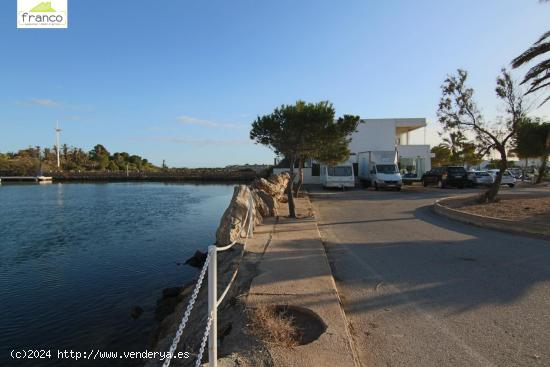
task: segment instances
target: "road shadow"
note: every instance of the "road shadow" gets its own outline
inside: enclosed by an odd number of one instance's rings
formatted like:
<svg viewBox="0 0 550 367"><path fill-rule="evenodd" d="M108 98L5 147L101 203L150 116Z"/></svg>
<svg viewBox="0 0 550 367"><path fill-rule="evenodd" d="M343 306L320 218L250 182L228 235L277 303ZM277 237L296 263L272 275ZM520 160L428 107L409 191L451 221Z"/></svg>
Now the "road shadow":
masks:
<svg viewBox="0 0 550 367"><path fill-rule="evenodd" d="M312 185L307 186L309 196L314 200L348 201L363 200L378 200L376 201L396 200L396 195L401 200L414 200L425 199L427 194L436 199L459 195L474 195L483 193L483 189L475 188L462 189L454 188L448 188L440 189L430 187L426 188L419 186L406 186L400 191L382 190L376 191L372 189L355 188L344 191L333 189L324 189L320 186Z"/></svg>
<svg viewBox="0 0 550 367"><path fill-rule="evenodd" d="M489 305L505 305L521 300L533 287L542 285L547 288L550 280L550 241L518 236L455 222L439 216L433 212L430 205L425 205L413 211L414 218L446 230L461 233L463 240L452 239L437 241L393 241L373 243L336 243L326 239L325 244L334 278L344 287L360 291L365 296L357 301L345 302L346 312L359 313L367 311L392 309L408 305L412 305L427 309L440 309L451 315ZM337 226L347 222L335 222L326 225ZM540 304L540 309L550 306L550 301L544 306ZM541 313L532 317L544 317ZM362 223L371 221L357 221Z"/></svg>

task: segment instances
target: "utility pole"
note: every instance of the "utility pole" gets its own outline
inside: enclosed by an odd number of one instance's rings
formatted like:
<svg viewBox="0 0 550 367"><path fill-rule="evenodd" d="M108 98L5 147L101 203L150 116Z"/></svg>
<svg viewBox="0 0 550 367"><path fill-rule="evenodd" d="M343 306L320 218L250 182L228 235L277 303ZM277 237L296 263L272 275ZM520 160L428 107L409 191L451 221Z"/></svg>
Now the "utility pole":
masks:
<svg viewBox="0 0 550 367"><path fill-rule="evenodd" d="M36 148L38 163L37 172L36 176L42 176L42 166L41 155L40 146L36 146Z"/></svg>
<svg viewBox="0 0 550 367"><path fill-rule="evenodd" d="M59 170L60 166L60 132L63 131L59 128L59 124L57 120L56 125L56 130L55 128L56 134L56 147L57 163L57 167Z"/></svg>

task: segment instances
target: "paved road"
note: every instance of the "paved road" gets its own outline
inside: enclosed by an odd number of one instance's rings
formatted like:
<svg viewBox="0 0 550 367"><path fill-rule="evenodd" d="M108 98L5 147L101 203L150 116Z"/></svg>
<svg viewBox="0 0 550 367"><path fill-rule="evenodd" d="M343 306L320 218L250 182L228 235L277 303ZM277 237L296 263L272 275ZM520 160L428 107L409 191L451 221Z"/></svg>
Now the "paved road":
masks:
<svg viewBox="0 0 550 367"><path fill-rule="evenodd" d="M550 241L511 235L455 222L439 217L430 210L435 198L465 193L461 190L408 187L402 192L379 192L359 190L345 192L313 190L311 196L319 221L319 226L362 362L364 367L387 366L550 366Z"/></svg>

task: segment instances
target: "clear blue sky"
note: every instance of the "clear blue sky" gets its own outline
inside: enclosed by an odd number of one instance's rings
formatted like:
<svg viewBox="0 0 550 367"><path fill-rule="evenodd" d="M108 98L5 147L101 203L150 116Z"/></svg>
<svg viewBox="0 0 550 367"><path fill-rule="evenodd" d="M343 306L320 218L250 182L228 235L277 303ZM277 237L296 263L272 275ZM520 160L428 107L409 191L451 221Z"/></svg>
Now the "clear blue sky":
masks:
<svg viewBox="0 0 550 367"><path fill-rule="evenodd" d="M62 142L87 149L100 142L112 152L125 151L143 156L158 164L165 158L169 166L223 166L229 164L272 162L273 154L267 149L253 144L248 139L249 125L257 115L271 112L275 106L301 99L308 101L331 100L339 113L353 113L365 118L386 117L427 117L430 122L429 141L435 142L437 125L435 115L441 84L446 75L460 67L468 69L480 103L488 117L498 113L494 91L495 79L501 68L535 41L550 26L550 4L541 4L536 0L393 1L389 0L326 1L268 0L197 1L181 0L143 1L69 0L69 30L16 30L16 0L8 0L0 13L0 152L11 151L31 145L54 145L54 120L59 119L63 129ZM535 111L536 115L550 117L550 107ZM519 80L524 71L515 73Z"/></svg>

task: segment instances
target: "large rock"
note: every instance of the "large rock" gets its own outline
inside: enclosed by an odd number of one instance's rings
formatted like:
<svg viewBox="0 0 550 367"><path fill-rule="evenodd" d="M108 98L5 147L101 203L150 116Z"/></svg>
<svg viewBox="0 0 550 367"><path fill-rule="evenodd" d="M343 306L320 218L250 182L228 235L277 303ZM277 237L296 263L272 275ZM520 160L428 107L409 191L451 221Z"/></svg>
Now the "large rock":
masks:
<svg viewBox="0 0 550 367"><path fill-rule="evenodd" d="M253 213L254 221L254 227L258 225L263 223L263 217L256 208Z"/></svg>
<svg viewBox="0 0 550 367"><path fill-rule="evenodd" d="M275 185L277 191L277 195L276 197L278 201L284 201L283 197L286 197L286 192L290 179L290 175L287 171L277 175L273 175L267 180L270 182Z"/></svg>
<svg viewBox="0 0 550 367"><path fill-rule="evenodd" d="M265 217L277 216L278 212L279 202L272 196L266 192L262 190L256 190L253 190L255 193L263 203L264 204L266 209L265 214L263 213L261 214ZM259 210L263 210L265 209L261 209Z"/></svg>
<svg viewBox="0 0 550 367"><path fill-rule="evenodd" d="M254 206L254 209L253 214L254 212L255 225L263 224L262 223L263 221L264 213L268 213L269 209L268 210L267 206L263 200L259 197L255 189L250 189Z"/></svg>
<svg viewBox="0 0 550 367"><path fill-rule="evenodd" d="M138 306L134 306L131 311L131 316L133 319L137 319L142 315L144 311L142 307Z"/></svg>
<svg viewBox="0 0 550 367"><path fill-rule="evenodd" d="M262 178L254 180L250 187L242 185L235 187L233 196L229 205L222 217L216 233L216 244L222 246L227 245L241 238L246 237L248 228L247 217L249 202L249 197L251 194L254 202L252 213L254 225L261 224L264 217L272 216L276 216L279 202L285 200L286 189L291 176L287 173L280 174L271 176L269 180Z"/></svg>
<svg viewBox="0 0 550 367"><path fill-rule="evenodd" d="M269 181L264 178L259 178L254 181L251 185L253 189L261 190L276 198L280 195L280 191L276 183Z"/></svg>
<svg viewBox="0 0 550 367"><path fill-rule="evenodd" d="M227 245L241 238L246 237L248 227L247 223L245 223L247 215L249 203L249 197L251 193L250 189L244 185L239 185L234 188L234 193L229 205L222 217L216 233L216 244L222 246ZM255 222L256 220L254 217L256 211L253 207L253 218Z"/></svg>
<svg viewBox="0 0 550 367"><path fill-rule="evenodd" d="M257 179L253 182L251 186L252 188L264 191L273 197L278 201L281 201L285 194L288 183L290 179L290 175L286 172L277 175L273 175L267 180L263 178Z"/></svg>
<svg viewBox="0 0 550 367"><path fill-rule="evenodd" d="M162 293L162 297L157 300L155 311L155 318L158 322L164 320L167 316L172 314L175 310L178 304L187 298L192 292L195 285L193 281L192 283L188 283L182 287L172 287L163 289Z"/></svg>
<svg viewBox="0 0 550 367"><path fill-rule="evenodd" d="M282 173L275 175L271 175L268 180L273 183L279 186L286 187L287 184L290 179L290 174L287 172L282 172Z"/></svg>
<svg viewBox="0 0 550 367"><path fill-rule="evenodd" d="M198 250L197 250L192 257L191 257L185 261L185 264L189 265L196 268L202 268L205 262L207 257L207 253L204 253Z"/></svg>
<svg viewBox="0 0 550 367"><path fill-rule="evenodd" d="M253 198L257 214L261 216L262 217L268 217L273 215L267 203L260 197L258 189L251 189L251 191Z"/></svg>

